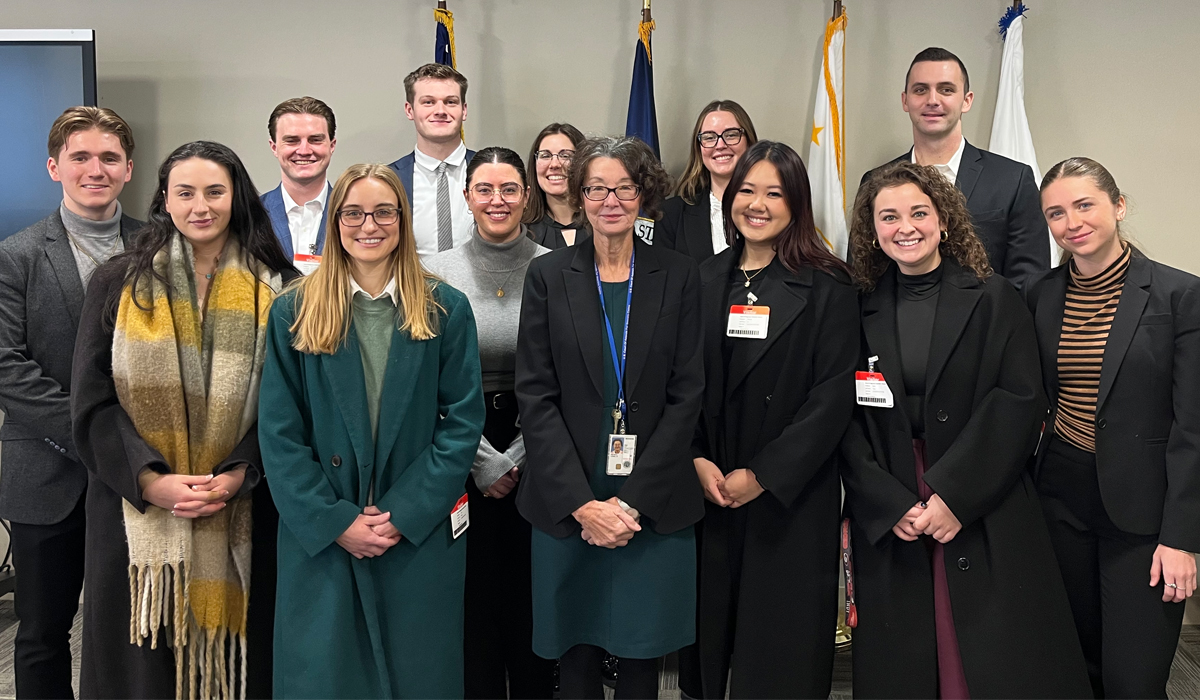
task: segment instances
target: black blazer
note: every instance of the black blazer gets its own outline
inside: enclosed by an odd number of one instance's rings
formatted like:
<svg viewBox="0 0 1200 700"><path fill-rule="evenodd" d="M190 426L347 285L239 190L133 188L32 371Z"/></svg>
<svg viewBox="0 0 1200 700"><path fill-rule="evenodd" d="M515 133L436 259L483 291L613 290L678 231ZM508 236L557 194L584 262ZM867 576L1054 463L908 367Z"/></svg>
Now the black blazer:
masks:
<svg viewBox="0 0 1200 700"><path fill-rule="evenodd" d="M677 196L667 199L662 206L662 215L655 223L655 245L674 250L688 255L701 264L714 255L712 240L709 198L707 189L696 204L689 204L681 197Z"/></svg>
<svg viewBox="0 0 1200 700"><path fill-rule="evenodd" d="M1099 387L1095 431L1097 470L1102 499L1109 517L1121 530L1140 535L1158 535L1161 544L1193 552L1200 551L1200 277L1154 262L1135 250L1105 349ZM1051 409L1046 429L1053 428L1058 394L1057 356L1070 268L1066 263L1033 280L1026 291L1028 305L1035 318L1045 386Z"/></svg>
<svg viewBox="0 0 1200 700"><path fill-rule="evenodd" d="M1050 264L1050 247L1047 225L1041 212L1039 190L1030 166L977 148L966 142L955 184L965 196L975 232L983 243L994 271L1008 279L1019 289L1033 276L1048 269ZM888 163L911 161L911 150ZM882 165L862 176L864 183Z"/></svg>
<svg viewBox="0 0 1200 700"><path fill-rule="evenodd" d="M592 237L573 246L534 258L526 275L516 359L515 382L528 461L517 497L518 510L533 525L558 538L581 531L571 513L594 498L589 481L600 435L600 415L612 407L602 404L604 326L596 288ZM692 525L704 515L703 498L689 450L698 417L703 389L699 273L694 262L675 252L654 248L635 238L636 262L629 328L626 387L629 432L639 437L636 465L618 495L651 521L656 532L670 533Z"/></svg>
<svg viewBox="0 0 1200 700"><path fill-rule="evenodd" d="M60 522L72 511L86 487L87 477L71 436L70 396L72 354L84 299L84 289L61 213L57 212L0 242L0 409L6 413L0 437L4 468L0 472L0 517L20 523L46 525ZM119 232L126 247L142 222L123 215Z"/></svg>
<svg viewBox="0 0 1200 700"><path fill-rule="evenodd" d="M541 220L527 225L529 237L541 246L551 250L555 250L569 246L562 233L563 229L574 228L576 232L574 240L576 244L591 235L590 228L586 220L578 226L569 225L565 226L555 221L548 212Z"/></svg>

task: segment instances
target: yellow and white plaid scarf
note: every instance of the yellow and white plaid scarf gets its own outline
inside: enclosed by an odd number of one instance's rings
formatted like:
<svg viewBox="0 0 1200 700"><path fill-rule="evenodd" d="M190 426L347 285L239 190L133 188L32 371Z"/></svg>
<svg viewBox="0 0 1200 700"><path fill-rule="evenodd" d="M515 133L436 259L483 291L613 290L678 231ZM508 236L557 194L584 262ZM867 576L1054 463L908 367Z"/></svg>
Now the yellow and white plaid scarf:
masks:
<svg viewBox="0 0 1200 700"><path fill-rule="evenodd" d="M207 475L228 456L257 420L258 392L265 351L265 330L270 304L281 287L281 276L260 264L248 269L236 241L229 240L211 282L203 321L198 307L190 245L178 232L154 258L153 267L169 284L153 277L139 285L137 304L126 287L117 310L112 355L113 378L119 399L142 439L162 454L173 474ZM245 696L247 608L250 588L251 506L248 494L231 499L225 508L210 516L196 519L175 518L166 510L149 504L144 515L125 501L124 518L128 544L131 603L130 641L139 645L149 636L152 649L157 646L160 627L170 627L176 660L176 698L228 698Z"/></svg>

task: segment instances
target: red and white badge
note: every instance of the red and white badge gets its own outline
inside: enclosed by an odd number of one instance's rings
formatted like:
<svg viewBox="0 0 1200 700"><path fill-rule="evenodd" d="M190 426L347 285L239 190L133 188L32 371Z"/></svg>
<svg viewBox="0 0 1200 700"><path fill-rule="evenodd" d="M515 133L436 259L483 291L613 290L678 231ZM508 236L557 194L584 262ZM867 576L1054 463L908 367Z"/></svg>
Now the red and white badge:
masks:
<svg viewBox="0 0 1200 700"><path fill-rule="evenodd" d="M469 528L469 510L468 495L464 493L456 503L450 515L452 527L453 538L456 539Z"/></svg>
<svg viewBox="0 0 1200 700"><path fill-rule="evenodd" d="M293 263L296 268L302 275L307 276L316 271L320 264L321 260L321 255L295 254L294 256Z"/></svg>
<svg viewBox="0 0 1200 700"><path fill-rule="evenodd" d="M883 375L874 371L874 365L878 360L878 356L873 356L867 360L869 365L867 372L859 371L855 373L856 400L859 405L882 408L892 408L894 404L893 395Z"/></svg>
<svg viewBox="0 0 1200 700"><path fill-rule="evenodd" d="M769 325L770 308L766 306L742 305L732 305L730 309L726 333L728 337L756 339L766 339Z"/></svg>

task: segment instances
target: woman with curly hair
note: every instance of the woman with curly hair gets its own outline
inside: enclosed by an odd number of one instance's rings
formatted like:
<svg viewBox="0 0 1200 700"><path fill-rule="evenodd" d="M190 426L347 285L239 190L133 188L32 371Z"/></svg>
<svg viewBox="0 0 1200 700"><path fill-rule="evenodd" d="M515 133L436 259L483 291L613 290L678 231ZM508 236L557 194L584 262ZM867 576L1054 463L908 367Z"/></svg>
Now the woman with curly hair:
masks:
<svg viewBox="0 0 1200 700"><path fill-rule="evenodd" d="M625 137L588 139L574 155L570 177L571 197L587 216L593 236L532 260L526 275L516 357L515 386L528 460L516 498L519 512L532 523L533 648L540 657L560 659L561 698L602 698L601 669L605 651L620 659L616 698L657 698L657 658L693 642L695 629L696 549L693 525L704 516L703 497L689 454L703 391L699 274L695 262L680 253L646 245L633 235L639 209L655 213L667 190L669 178L650 149L638 139Z"/></svg>
<svg viewBox="0 0 1200 700"><path fill-rule="evenodd" d="M857 411L843 442L846 513L851 520L858 619L854 661L855 697L1049 697L1091 697L1091 692L1067 598L1028 467L1037 448L1046 408L1032 318L1014 287L989 269L985 250L974 233L963 195L933 168L900 162L872 175L857 193L849 238L856 280L862 289L863 350L856 382Z"/></svg>

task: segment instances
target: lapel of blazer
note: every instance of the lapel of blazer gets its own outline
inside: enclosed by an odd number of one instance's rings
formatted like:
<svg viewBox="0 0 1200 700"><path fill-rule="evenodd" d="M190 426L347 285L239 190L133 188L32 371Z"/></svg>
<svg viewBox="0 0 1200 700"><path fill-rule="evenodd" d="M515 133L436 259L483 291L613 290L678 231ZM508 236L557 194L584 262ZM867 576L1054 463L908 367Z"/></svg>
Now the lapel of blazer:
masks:
<svg viewBox="0 0 1200 700"><path fill-rule="evenodd" d="M878 358L875 365L877 371L882 373L893 395L894 409L889 409L904 417L903 424L909 425L903 399L906 395L903 379L896 321L896 296L895 265L890 265L879 279L875 289L862 298L862 326L871 355ZM857 371L865 371L868 367L860 367Z"/></svg>
<svg viewBox="0 0 1200 700"><path fill-rule="evenodd" d="M134 234L138 232L143 223L127 215L123 215L120 227L120 235L122 240L122 244L125 250L128 250L132 244L134 239Z"/></svg>
<svg viewBox="0 0 1200 700"><path fill-rule="evenodd" d="M1142 314L1150 295L1148 289L1151 285L1153 274L1150 260L1134 251L1130 263L1127 278L1123 288L1112 325L1105 345L1097 398L1097 414L1102 409L1135 333Z"/></svg>
<svg viewBox="0 0 1200 700"><path fill-rule="evenodd" d="M1065 310L1065 300L1069 265L1064 264L1054 270L1040 283L1035 311L1035 324L1042 364L1044 383L1048 390L1047 396L1051 410L1056 410L1058 389L1058 347Z"/></svg>
<svg viewBox="0 0 1200 700"><path fill-rule="evenodd" d="M683 229L687 242L688 250L696 260L705 260L714 254L711 232L711 220L709 216L709 195L707 190L703 197L695 204L685 204L684 210Z"/></svg>
<svg viewBox="0 0 1200 700"><path fill-rule="evenodd" d="M84 295L84 291L77 264L71 248L71 244L60 214L56 212L47 222L45 252L57 279L73 324L78 325Z"/></svg>
<svg viewBox="0 0 1200 700"><path fill-rule="evenodd" d="M415 161L415 151L413 151L388 165L395 171L400 179L403 186L411 208L413 195L413 185Z"/></svg>
<svg viewBox="0 0 1200 700"><path fill-rule="evenodd" d="M282 183L264 195L263 201L268 213L275 233L283 248L286 257L289 261L294 257L294 253L287 214L284 208L282 196Z"/></svg>
<svg viewBox="0 0 1200 700"><path fill-rule="evenodd" d="M770 265L777 269L770 271L776 275L764 277L763 288L771 300L769 325L767 337L760 341L748 341L738 344L738 349L745 349L740 353L735 350L730 360L726 394L735 390L775 342L779 340L807 306L812 283L812 270L806 267L794 274L787 270L776 257Z"/></svg>
<svg viewBox="0 0 1200 700"><path fill-rule="evenodd" d="M361 353L354 325L351 321L343 347L331 355L319 355L318 357L338 405L345 427L350 437L359 464L371 463L373 445ZM365 497L366 487L365 481L360 487L361 495Z"/></svg>
<svg viewBox="0 0 1200 700"><path fill-rule="evenodd" d="M963 194L965 199L969 201L972 193L978 181L983 169L981 151L966 141L956 179L956 185Z"/></svg>
<svg viewBox="0 0 1200 700"><path fill-rule="evenodd" d="M635 236L634 240L635 262L633 298L630 306L629 335L626 364L625 388L627 400L633 395L651 349L658 318L662 309L666 277L666 272L661 268L656 251ZM621 343L620 330L614 327L614 337L617 343Z"/></svg>
<svg viewBox="0 0 1200 700"><path fill-rule="evenodd" d="M374 463L377 471L383 467L396 441L410 404L416 383L411 377L411 373L421 367L424 353L435 341L415 341L405 332L395 329L393 333L381 395L387 399L381 402Z"/></svg>
<svg viewBox="0 0 1200 700"><path fill-rule="evenodd" d="M953 258L943 258L943 279L939 296L929 352L929 362L927 371L926 396L931 396L946 365L983 293L978 280L970 271L963 269Z"/></svg>
<svg viewBox="0 0 1200 700"><path fill-rule="evenodd" d="M327 184L326 199L326 204L322 211L322 215L318 232L316 244L317 255L322 255L327 232L327 227L329 210L329 206L332 190L332 185Z"/></svg>
<svg viewBox="0 0 1200 700"><path fill-rule="evenodd" d="M711 418L724 414L725 374L722 345L725 335L728 294L728 280L736 262L740 257L740 244L734 248L727 249L706 261L701 269L702 283L702 317L704 337L704 355L706 390L705 395L705 413Z"/></svg>
<svg viewBox="0 0 1200 700"><path fill-rule="evenodd" d="M594 262L594 247L590 238L577 244L571 267L562 271L567 299L576 333L576 344L582 354L587 371L598 396L603 396L603 342L607 342L598 331L603 324L595 283Z"/></svg>

